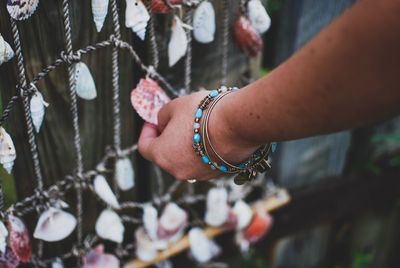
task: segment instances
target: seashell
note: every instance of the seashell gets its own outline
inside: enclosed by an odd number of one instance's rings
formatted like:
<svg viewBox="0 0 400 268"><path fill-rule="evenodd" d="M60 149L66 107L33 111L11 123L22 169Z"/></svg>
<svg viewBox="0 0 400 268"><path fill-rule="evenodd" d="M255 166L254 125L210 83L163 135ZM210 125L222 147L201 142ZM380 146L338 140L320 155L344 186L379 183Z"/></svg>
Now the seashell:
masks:
<svg viewBox="0 0 400 268"><path fill-rule="evenodd" d="M105 19L107 15L108 11L109 0L92 0L91 3L93 18L93 20L95 24L97 32L100 32L103 26Z"/></svg>
<svg viewBox="0 0 400 268"><path fill-rule="evenodd" d="M18 259L20 261L24 263L28 262L31 258L32 254L32 249L30 241L29 233L27 228L23 221L19 218L13 215L9 215L7 221L9 233L9 237L10 245L11 249L15 255Z"/></svg>
<svg viewBox="0 0 400 268"><path fill-rule="evenodd" d="M16 158L16 153L14 145L10 135L7 133L3 127L0 127L0 162L8 173L11 173L13 165L14 165L14 161Z"/></svg>
<svg viewBox="0 0 400 268"><path fill-rule="evenodd" d="M135 183L135 179L133 167L131 161L127 158L121 158L117 160L115 168L115 179L120 189L124 191L128 190L134 187Z"/></svg>
<svg viewBox="0 0 400 268"><path fill-rule="evenodd" d="M171 37L168 46L169 66L171 67L177 63L186 53L188 45L188 42L186 33L183 27L183 24L181 20L176 16L174 16L174 18L171 31Z"/></svg>
<svg viewBox="0 0 400 268"><path fill-rule="evenodd" d="M265 33L270 27L271 23L271 19L268 14L265 8L262 4L260 0L250 0L247 7L248 13L248 17L250 21L251 24L258 33L261 34Z"/></svg>
<svg viewBox="0 0 400 268"><path fill-rule="evenodd" d="M131 103L133 107L142 118L146 121L157 126L158 122L158 113L163 106L170 101L170 99L157 82L151 79L147 78L145 79L141 79L139 83L136 88L132 90L131 95Z"/></svg>
<svg viewBox="0 0 400 268"><path fill-rule="evenodd" d="M139 259L146 262L149 261L154 260L157 255L157 248L155 244L150 238L145 231L144 228L140 227L135 231L136 249L136 254Z"/></svg>
<svg viewBox="0 0 400 268"><path fill-rule="evenodd" d="M16 20L24 20L30 17L35 11L38 5L39 1L40 0L7 0L7 9L11 17Z"/></svg>
<svg viewBox="0 0 400 268"><path fill-rule="evenodd" d="M219 246L213 241L207 238L207 237L202 229L196 227L191 229L188 234L190 247L190 252L196 261L200 263L205 263L209 261L214 257L220 254L221 251Z"/></svg>
<svg viewBox="0 0 400 268"><path fill-rule="evenodd" d="M159 238L175 238L174 235L178 234L183 231L187 224L188 216L186 212L174 203L168 203L164 209L160 218L157 233Z"/></svg>
<svg viewBox="0 0 400 268"><path fill-rule="evenodd" d="M82 62L77 62L79 63L74 64L74 75L76 86L75 84L76 94L81 98L87 100L92 100L96 98L97 97L97 93L93 77L92 76L89 69L86 64Z"/></svg>
<svg viewBox="0 0 400 268"><path fill-rule="evenodd" d="M19 261L18 259L13 252L8 246L3 254L3 252L0 252L0 267L3 268L14 268L18 267L19 263Z"/></svg>
<svg viewBox="0 0 400 268"><path fill-rule="evenodd" d="M104 247L101 243L100 245L96 246L96 248L91 250L84 256L83 261L83 268L101 268L105 267L110 268L119 268L120 264L119 259L115 256L111 254L104 253Z"/></svg>
<svg viewBox="0 0 400 268"><path fill-rule="evenodd" d="M216 29L215 12L212 4L208 1L204 1L197 7L194 13L193 18L193 33L194 37L198 42L203 43L209 43L213 41Z"/></svg>
<svg viewBox="0 0 400 268"><path fill-rule="evenodd" d="M157 235L158 223L158 213L156 209L151 205L146 205L143 210L143 222L144 228L149 237L153 240L157 240L158 239Z"/></svg>
<svg viewBox="0 0 400 268"><path fill-rule="evenodd" d="M1 220L0 222L0 253L4 254L6 250L7 243L8 231L3 222Z"/></svg>
<svg viewBox="0 0 400 268"><path fill-rule="evenodd" d="M96 222L95 228L96 232L101 238L113 241L117 243L122 243L123 240L124 228L122 221L118 214L113 211L109 209L104 209L98 218Z"/></svg>
<svg viewBox="0 0 400 268"><path fill-rule="evenodd" d="M111 188L107 182L106 178L102 175L97 175L94 180L93 185L94 183L94 189L97 195L104 201L109 205L115 209L119 209L120 205L116 197Z"/></svg>
<svg viewBox="0 0 400 268"><path fill-rule="evenodd" d="M208 191L207 196L207 204L205 216L205 222L210 225L216 227L223 225L228 219L230 208L228 204L228 194L226 188L213 188Z"/></svg>
<svg viewBox="0 0 400 268"><path fill-rule="evenodd" d="M145 40L146 29L150 16L145 6L141 0L126 0L125 26L132 29L132 31L136 33L141 40Z"/></svg>
<svg viewBox="0 0 400 268"><path fill-rule="evenodd" d="M10 60L14 57L15 54L13 50L10 45L6 42L2 36L0 34L0 65Z"/></svg>
<svg viewBox="0 0 400 268"><path fill-rule="evenodd" d="M30 109L32 120L32 122L35 128L36 132L39 132L41 126L44 118L45 112L45 108L49 106L49 104L48 103L44 101L43 96L37 89L36 90L30 101Z"/></svg>
<svg viewBox="0 0 400 268"><path fill-rule="evenodd" d="M270 229L272 225L272 217L267 213L264 210L260 209L255 213L253 218L251 222L247 228L243 231L243 235L246 240L250 243L252 244L256 242L262 238Z"/></svg>
<svg viewBox="0 0 400 268"><path fill-rule="evenodd" d="M61 258L57 258L52 262L51 267L52 268L64 268L64 264Z"/></svg>
<svg viewBox="0 0 400 268"><path fill-rule="evenodd" d="M35 239L36 238L49 242L59 241L65 238L71 234L75 228L77 223L76 219L73 215L58 208L52 207L43 212L40 216L33 235Z"/></svg>
<svg viewBox="0 0 400 268"><path fill-rule="evenodd" d="M248 204L241 200L238 200L233 207L233 212L236 216L237 220L237 229L239 230L243 229L249 225L253 217L253 212L251 208Z"/></svg>
<svg viewBox="0 0 400 268"><path fill-rule="evenodd" d="M170 7L169 7L165 4L165 0L152 0L152 7L151 5L152 12L161 14L165 14L169 12L170 11ZM169 3L172 5L181 5L183 1L181 0L169 0Z"/></svg>
<svg viewBox="0 0 400 268"><path fill-rule="evenodd" d="M242 51L247 55L251 57L257 56L262 51L263 43L262 39L258 32L254 29L249 20L245 16L240 16L236 21L234 25L234 29L233 34L237 44Z"/></svg>

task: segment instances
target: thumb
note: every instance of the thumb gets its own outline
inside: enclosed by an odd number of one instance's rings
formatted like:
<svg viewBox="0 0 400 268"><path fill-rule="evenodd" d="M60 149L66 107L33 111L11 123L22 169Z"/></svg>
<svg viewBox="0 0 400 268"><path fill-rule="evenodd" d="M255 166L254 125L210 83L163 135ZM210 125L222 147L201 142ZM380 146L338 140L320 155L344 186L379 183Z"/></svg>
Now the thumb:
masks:
<svg viewBox="0 0 400 268"><path fill-rule="evenodd" d="M162 107L158 113L158 129L159 133L163 133L162 132L165 128L170 120L172 116L173 110L173 104L174 103L170 102L168 103Z"/></svg>
<svg viewBox="0 0 400 268"><path fill-rule="evenodd" d="M157 132L157 126L154 125L146 122L143 126L138 142L138 150L142 156L146 159L150 161L154 161L154 145L157 138L158 133Z"/></svg>

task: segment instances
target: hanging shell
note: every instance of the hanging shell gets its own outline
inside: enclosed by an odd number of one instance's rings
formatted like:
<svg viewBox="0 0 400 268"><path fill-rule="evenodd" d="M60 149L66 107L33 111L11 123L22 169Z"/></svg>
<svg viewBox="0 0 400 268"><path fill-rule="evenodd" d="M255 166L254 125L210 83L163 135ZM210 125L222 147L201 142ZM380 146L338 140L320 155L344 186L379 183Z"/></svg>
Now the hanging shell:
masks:
<svg viewBox="0 0 400 268"><path fill-rule="evenodd" d="M215 12L212 4L208 1L204 1L197 7L194 13L193 20L193 33L194 37L198 42L203 43L208 43L213 42L216 28L215 16Z"/></svg>
<svg viewBox="0 0 400 268"><path fill-rule="evenodd" d="M0 222L0 253L4 254L6 250L7 243L8 231L3 222L1 220Z"/></svg>
<svg viewBox="0 0 400 268"><path fill-rule="evenodd" d="M124 229L121 218L118 215L118 214L113 211L109 209L104 209L98 218L96 222L95 229L98 236L104 239L105 239L116 242L117 243L122 243L123 239Z"/></svg>
<svg viewBox="0 0 400 268"><path fill-rule="evenodd" d="M104 253L104 246L101 244L94 249L93 249L87 253L83 259L83 268L118 268L120 267L120 263L117 257L111 254Z"/></svg>
<svg viewBox="0 0 400 268"><path fill-rule="evenodd" d="M131 161L127 158L121 158L117 160L115 168L115 179L119 187L122 191L126 191L134 187L135 183L135 179L134 170Z"/></svg>
<svg viewBox="0 0 400 268"><path fill-rule="evenodd" d="M255 214L251 222L247 228L243 231L243 235L245 239L251 243L255 243L259 240L269 231L272 226L272 216L267 213L264 210L260 209Z"/></svg>
<svg viewBox="0 0 400 268"><path fill-rule="evenodd" d="M4 128L0 127L0 162L8 173L11 173L13 165L14 165L14 161L16 158L16 151L12 140L10 135L6 132Z"/></svg>
<svg viewBox="0 0 400 268"><path fill-rule="evenodd" d="M7 9L11 17L16 20L24 20L30 17L35 11L38 5L39 1L40 0L7 0Z"/></svg>
<svg viewBox="0 0 400 268"><path fill-rule="evenodd" d="M33 124L35 128L36 132L39 132L41 126L44 118L45 112L45 108L49 106L49 104L48 103L44 101L43 96L37 89L36 90L32 97L31 96L30 105L30 110Z"/></svg>
<svg viewBox="0 0 400 268"><path fill-rule="evenodd" d="M94 80L91 74L89 69L86 64L82 62L77 62L79 63L74 64L74 77L76 85L75 86L76 92L79 97L86 100L92 100L96 98L97 96L96 86L95 85Z"/></svg>
<svg viewBox="0 0 400 268"><path fill-rule="evenodd" d="M263 43L262 39L258 32L254 29L249 20L245 16L240 16L236 21L234 25L234 29L233 34L237 44L242 51L247 55L251 57L257 56L262 51Z"/></svg>
<svg viewBox="0 0 400 268"><path fill-rule="evenodd" d="M141 40L145 40L146 29L150 16L145 6L141 0L126 0L125 26L132 29L132 31L136 33Z"/></svg>
<svg viewBox="0 0 400 268"><path fill-rule="evenodd" d="M71 234L75 228L77 223L76 219L73 215L58 208L51 207L44 212L40 216L33 235L35 238L43 240L49 242L59 241L65 238Z"/></svg>
<svg viewBox="0 0 400 268"><path fill-rule="evenodd" d="M243 229L249 225L253 217L253 212L250 206L243 201L242 200L238 200L233 207L233 213L236 215L237 219L237 229L239 230Z"/></svg>
<svg viewBox="0 0 400 268"><path fill-rule="evenodd" d="M157 240L158 239L157 235L158 223L158 213L156 209L151 205L146 205L143 210L143 222L144 228L149 237L153 240Z"/></svg>
<svg viewBox="0 0 400 268"><path fill-rule="evenodd" d="M157 255L157 249L155 243L152 242L150 238L145 231L144 228L140 227L135 232L136 250L136 254L139 259L146 262L149 261L154 260Z"/></svg>
<svg viewBox="0 0 400 268"><path fill-rule="evenodd" d="M165 0L152 0L152 4L151 9L152 7L152 12L161 14L165 14L169 12L170 10L170 8L165 4ZM173 5L181 5L183 1L181 0L169 0L170 4Z"/></svg>
<svg viewBox="0 0 400 268"><path fill-rule="evenodd" d="M93 18L93 20L95 24L97 32L100 32L103 27L105 19L107 15L108 11L109 0L92 0L91 3Z"/></svg>
<svg viewBox="0 0 400 268"><path fill-rule="evenodd" d="M7 247L4 254L2 251L0 254L0 267L3 268L14 268L18 267L19 263L19 261L18 259L9 247Z"/></svg>
<svg viewBox="0 0 400 268"><path fill-rule="evenodd" d="M0 65L10 60L14 57L15 54L13 50L10 45L6 42L2 36L0 34Z"/></svg>
<svg viewBox="0 0 400 268"><path fill-rule="evenodd" d="M157 117L158 113L163 106L170 101L170 99L157 82L149 78L141 79L139 83L136 88L132 90L131 95L131 103L133 107L142 118L146 121L152 124L157 125L158 121Z"/></svg>
<svg viewBox="0 0 400 268"><path fill-rule="evenodd" d="M213 241L207 238L207 237L202 229L196 227L191 229L188 234L190 247L190 251L195 260L200 263L205 263L209 261L214 257L220 254L221 251L219 246Z"/></svg>
<svg viewBox="0 0 400 268"><path fill-rule="evenodd" d="M116 197L111 188L107 182L106 178L102 175L97 175L94 180L93 185L94 183L94 189L97 195L104 201L109 205L115 209L119 209L120 205Z"/></svg>
<svg viewBox="0 0 400 268"><path fill-rule="evenodd" d="M186 33L183 27L183 24L181 20L176 16L174 16L174 18L171 31L171 37L168 46L169 66L171 67L177 63L186 53L188 45L188 42Z"/></svg>
<svg viewBox="0 0 400 268"><path fill-rule="evenodd" d="M228 204L228 194L226 188L213 188L208 191L207 196L207 204L205 216L205 222L210 225L216 227L223 225L228 219L229 215L230 208Z"/></svg>
<svg viewBox="0 0 400 268"><path fill-rule="evenodd" d="M52 262L51 267L52 268L64 268L64 264L61 258L57 258Z"/></svg>
<svg viewBox="0 0 400 268"><path fill-rule="evenodd" d="M164 209L160 218L157 233L159 238L170 238L179 233L187 226L188 216L186 212L174 203L168 203Z"/></svg>
<svg viewBox="0 0 400 268"><path fill-rule="evenodd" d="M248 17L251 23L251 24L258 33L262 34L264 33L270 28L271 24L271 19L268 14L265 8L262 4L260 0L250 0L247 7L248 11Z"/></svg>
<svg viewBox="0 0 400 268"><path fill-rule="evenodd" d="M19 218L13 215L9 215L7 220L9 235L10 246L13 252L17 256L18 260L24 263L28 262L31 258L32 254L32 249L30 241L29 233L27 228L23 221Z"/></svg>

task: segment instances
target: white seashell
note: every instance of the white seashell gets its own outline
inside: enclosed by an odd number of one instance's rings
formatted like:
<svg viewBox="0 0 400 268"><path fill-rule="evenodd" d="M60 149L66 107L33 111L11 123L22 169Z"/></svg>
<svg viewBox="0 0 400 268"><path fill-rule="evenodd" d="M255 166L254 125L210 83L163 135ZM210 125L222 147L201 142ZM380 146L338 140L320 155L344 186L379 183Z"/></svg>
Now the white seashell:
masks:
<svg viewBox="0 0 400 268"><path fill-rule="evenodd" d="M124 228L122 221L118 214L113 211L109 209L104 209L98 218L96 222L95 228L96 232L101 238L113 241L117 243L122 243L123 240Z"/></svg>
<svg viewBox="0 0 400 268"><path fill-rule="evenodd" d="M203 43L208 43L213 42L216 28L215 16L215 12L213 7L211 3L207 1L203 1L197 8L194 13L193 20L193 33L194 37L198 42Z"/></svg>
<svg viewBox="0 0 400 268"><path fill-rule="evenodd" d="M30 17L35 11L38 5L39 1L40 0L7 0L7 9L11 17L16 20L24 20Z"/></svg>
<svg viewBox="0 0 400 268"><path fill-rule="evenodd" d="M157 240L158 218L158 213L156 209L151 205L146 205L143 210L143 222L144 228L149 236L152 240Z"/></svg>
<svg viewBox="0 0 400 268"><path fill-rule="evenodd" d="M131 28L133 32L134 32L138 35L141 40L144 40L145 38L146 29L150 16L147 10L147 9L141 0L126 0L125 26L128 28Z"/></svg>
<svg viewBox="0 0 400 268"><path fill-rule="evenodd" d="M108 10L109 0L92 0L91 3L93 18L93 19L95 23L97 32L100 32L103 26Z"/></svg>
<svg viewBox="0 0 400 268"><path fill-rule="evenodd" d="M136 254L137 256L140 260L145 262L153 260L157 255L157 249L155 243L152 242L150 238L146 233L144 229L145 228L140 227L135 231L136 247Z"/></svg>
<svg viewBox="0 0 400 268"><path fill-rule="evenodd" d="M115 168L115 179L120 189L124 191L128 190L134 187L135 183L135 179L133 167L131 161L127 158L122 158L117 160Z"/></svg>
<svg viewBox="0 0 400 268"><path fill-rule="evenodd" d="M185 228L187 224L188 216L186 212L174 203L168 203L164 209L159 221L159 224L157 233L158 237L163 238L169 238L173 237L176 239L175 235L180 233Z"/></svg>
<svg viewBox="0 0 400 268"><path fill-rule="evenodd" d="M64 264L61 258L56 258L52 263L51 268L64 268Z"/></svg>
<svg viewBox="0 0 400 268"><path fill-rule="evenodd" d="M206 234L201 229L196 227L191 229L188 234L190 247L190 251L195 260L200 263L205 263L209 261L214 257L218 255L221 251L218 245L213 241L207 238Z"/></svg>
<svg viewBox="0 0 400 268"><path fill-rule="evenodd" d="M81 62L74 64L74 76L76 85L75 86L76 92L79 97L86 100L92 100L96 98L97 94L95 84L92 76L89 69L85 63Z"/></svg>
<svg viewBox="0 0 400 268"><path fill-rule="evenodd" d="M15 54L11 47L4 39L0 34L0 65L10 60L14 57Z"/></svg>
<svg viewBox="0 0 400 268"><path fill-rule="evenodd" d="M57 208L51 207L40 215L40 216L33 235L35 238L43 240L49 242L59 241L65 238L72 233L75 228L77 221L75 217L71 214Z"/></svg>
<svg viewBox="0 0 400 268"><path fill-rule="evenodd" d="M228 220L230 208L228 204L228 194L226 188L213 188L208 191L207 198L207 205L205 217L205 222L210 225L215 227L220 226Z"/></svg>
<svg viewBox="0 0 400 268"><path fill-rule="evenodd" d="M180 19L176 16L174 16L174 21L173 21L171 37L168 46L169 65L170 67L176 64L186 53L188 45L188 42L186 33L183 27L183 24Z"/></svg>
<svg viewBox="0 0 400 268"><path fill-rule="evenodd" d="M4 254L6 250L7 243L8 231L3 222L1 220L0 222L0 252Z"/></svg>
<svg viewBox="0 0 400 268"><path fill-rule="evenodd" d="M233 207L233 213L236 215L237 219L237 229L239 230L243 229L249 225L253 217L253 211L249 205L243 201L242 200L238 200Z"/></svg>
<svg viewBox="0 0 400 268"><path fill-rule="evenodd" d="M36 90L30 101L30 110L33 124L35 128L36 132L39 132L41 126L44 118L45 112L45 108L49 106L49 104L48 103L44 101L43 96L37 89Z"/></svg>
<svg viewBox="0 0 400 268"><path fill-rule="evenodd" d="M97 195L104 201L109 205L115 209L119 209L120 205L116 197L111 188L107 182L106 178L102 175L97 175L94 180L93 185L94 183L94 189Z"/></svg>
<svg viewBox="0 0 400 268"><path fill-rule="evenodd" d="M6 132L4 128L0 127L0 162L8 173L11 173L13 165L14 165L14 161L16 158L16 151L12 140L10 135Z"/></svg>
<svg viewBox="0 0 400 268"><path fill-rule="evenodd" d="M257 32L261 34L266 32L270 27L271 23L271 20L265 8L262 4L260 0L250 0L248 3L248 17L252 26L254 27Z"/></svg>

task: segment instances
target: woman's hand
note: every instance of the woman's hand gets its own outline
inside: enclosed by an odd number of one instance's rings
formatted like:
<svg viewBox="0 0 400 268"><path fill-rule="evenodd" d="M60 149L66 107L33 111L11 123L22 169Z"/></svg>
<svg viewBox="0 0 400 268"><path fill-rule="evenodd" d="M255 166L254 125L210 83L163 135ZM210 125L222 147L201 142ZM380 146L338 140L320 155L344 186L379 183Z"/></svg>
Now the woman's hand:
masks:
<svg viewBox="0 0 400 268"><path fill-rule="evenodd" d="M201 158L193 151L193 133L194 114L200 102L209 92L207 91L201 91L196 93L173 100L162 108L158 115L158 126L147 123L144 124L138 143L138 149L144 158L153 162L172 175L178 180L195 179L201 180L214 178L223 174L219 171L212 170L202 162ZM228 160L234 163L242 160L248 157L257 147L245 145L236 137L234 131L227 125L227 121L224 117L223 108L227 102L225 99L236 93L231 93L220 101L215 107L210 116L209 125L209 134L214 146L219 153Z"/></svg>

